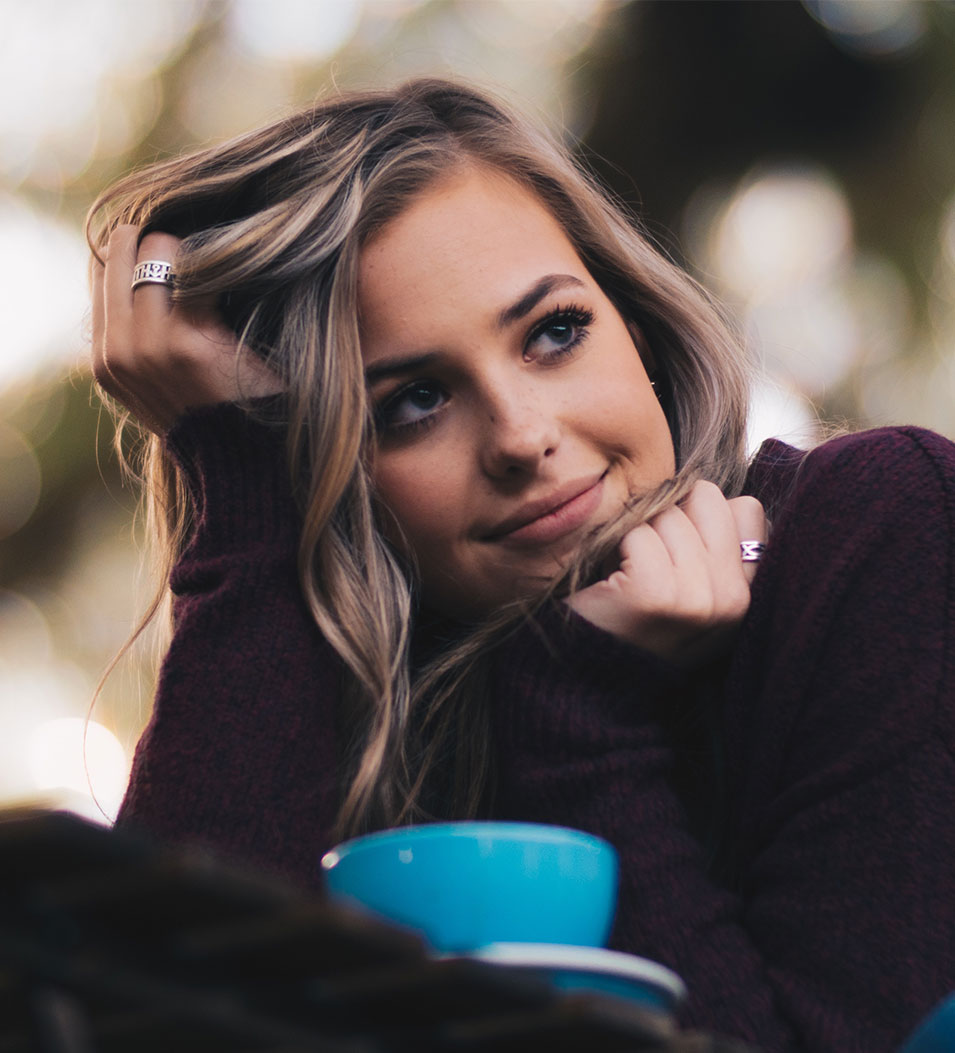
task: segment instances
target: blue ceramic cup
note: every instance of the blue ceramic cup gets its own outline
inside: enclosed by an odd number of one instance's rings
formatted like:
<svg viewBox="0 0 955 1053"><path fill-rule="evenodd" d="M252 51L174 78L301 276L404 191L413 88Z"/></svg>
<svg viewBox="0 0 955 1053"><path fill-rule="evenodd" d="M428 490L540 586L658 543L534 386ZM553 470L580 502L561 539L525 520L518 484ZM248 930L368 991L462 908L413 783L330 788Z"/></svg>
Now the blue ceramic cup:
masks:
<svg viewBox="0 0 955 1053"><path fill-rule="evenodd" d="M535 824L473 821L399 828L349 840L326 853L321 862L329 896L359 906L381 917L420 932L436 951L458 953L501 942L546 943L596 947L605 945L612 924L617 892L617 854L610 844L592 835L561 827Z"/></svg>
<svg viewBox="0 0 955 1053"><path fill-rule="evenodd" d="M920 1024L899 1051L899 1053L950 1053L955 1047L955 995L951 995L938 1005Z"/></svg>

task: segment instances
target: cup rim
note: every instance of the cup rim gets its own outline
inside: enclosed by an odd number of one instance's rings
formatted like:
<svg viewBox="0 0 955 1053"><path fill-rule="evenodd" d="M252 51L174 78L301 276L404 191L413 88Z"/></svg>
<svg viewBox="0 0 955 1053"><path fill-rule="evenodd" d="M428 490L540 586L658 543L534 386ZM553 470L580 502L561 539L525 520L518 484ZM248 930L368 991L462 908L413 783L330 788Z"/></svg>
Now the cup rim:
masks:
<svg viewBox="0 0 955 1053"><path fill-rule="evenodd" d="M334 868L342 858L392 842L411 841L417 843L443 838L474 840L485 837L514 842L519 841L542 844L572 844L599 852L609 852L616 863L617 853L611 843L596 835L573 828L558 825L515 821L464 820L460 821L420 824L388 829L354 837L334 846L324 853L320 861L324 871Z"/></svg>

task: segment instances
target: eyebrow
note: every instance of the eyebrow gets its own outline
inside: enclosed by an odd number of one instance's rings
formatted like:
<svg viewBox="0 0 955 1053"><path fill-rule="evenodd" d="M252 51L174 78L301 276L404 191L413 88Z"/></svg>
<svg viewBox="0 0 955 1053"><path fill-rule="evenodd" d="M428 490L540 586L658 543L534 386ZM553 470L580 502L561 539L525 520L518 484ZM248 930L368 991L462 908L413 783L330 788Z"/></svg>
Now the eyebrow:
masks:
<svg viewBox="0 0 955 1053"><path fill-rule="evenodd" d="M378 364L369 366L365 370L365 381L369 386L381 380L419 370L426 367L439 357L437 352L426 352L421 354L405 357L386 360Z"/></svg>
<svg viewBox="0 0 955 1053"><path fill-rule="evenodd" d="M515 302L501 311L497 319L497 328L503 329L524 317L534 309L541 300L556 290L569 286L584 287L584 283L575 276L566 274L551 274L543 277L537 282Z"/></svg>
<svg viewBox="0 0 955 1053"><path fill-rule="evenodd" d="M541 278L516 301L499 312L496 321L497 329L503 329L525 317L547 296L557 290L570 286L585 288L585 283L575 276L567 274L551 274ZM366 384L370 386L381 380L413 372L431 365L440 357L439 352L431 351L406 357L389 359L367 367L365 371Z"/></svg>

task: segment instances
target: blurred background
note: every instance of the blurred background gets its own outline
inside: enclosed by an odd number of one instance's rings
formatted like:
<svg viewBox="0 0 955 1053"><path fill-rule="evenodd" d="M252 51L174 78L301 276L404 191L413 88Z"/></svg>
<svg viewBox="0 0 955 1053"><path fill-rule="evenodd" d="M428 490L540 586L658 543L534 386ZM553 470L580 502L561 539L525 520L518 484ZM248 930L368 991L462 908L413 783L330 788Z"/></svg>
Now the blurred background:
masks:
<svg viewBox="0 0 955 1053"><path fill-rule="evenodd" d="M738 320L762 373L754 394L751 446L772 434L806 445L821 435L819 421L852 427L911 421L955 437L955 3L911 0L315 0L0 0L0 306L0 805L38 798L104 820L116 814L136 739L148 717L154 667L149 639L142 640L109 679L89 714L96 683L150 597L139 569L134 492L122 485L112 447L112 424L100 410L84 359L87 321L84 213L99 189L133 166L245 130L335 87L381 85L420 73L459 74L493 86L566 134L594 169L642 219L658 243L722 297Z"/></svg>

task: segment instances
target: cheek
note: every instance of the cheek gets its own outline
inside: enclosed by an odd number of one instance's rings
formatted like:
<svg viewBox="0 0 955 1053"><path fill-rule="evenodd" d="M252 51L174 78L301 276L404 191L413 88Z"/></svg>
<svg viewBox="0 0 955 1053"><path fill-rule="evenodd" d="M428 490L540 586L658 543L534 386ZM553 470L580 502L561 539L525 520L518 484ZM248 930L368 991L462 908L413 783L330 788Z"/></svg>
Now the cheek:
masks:
<svg viewBox="0 0 955 1053"><path fill-rule="evenodd" d="M447 465L428 458L394 457L386 455L376 462L373 474L376 495L390 514L383 515L383 528L387 537L400 548L410 547L418 556L425 551L425 546L437 544L453 532L456 512L462 509L462 485L448 474Z"/></svg>
<svg viewBox="0 0 955 1053"><path fill-rule="evenodd" d="M584 410L591 435L605 448L614 449L632 464L640 466L647 476L643 483L661 482L676 470L672 438L664 413L639 359L623 354L618 356L616 368L591 377L581 385L577 392L578 405Z"/></svg>
<svg viewBox="0 0 955 1053"><path fill-rule="evenodd" d="M574 402L578 416L590 421L592 427L603 431L605 437L618 436L625 442L646 429L648 413L657 401L640 366L618 358L618 368L606 368L578 379L575 385Z"/></svg>

